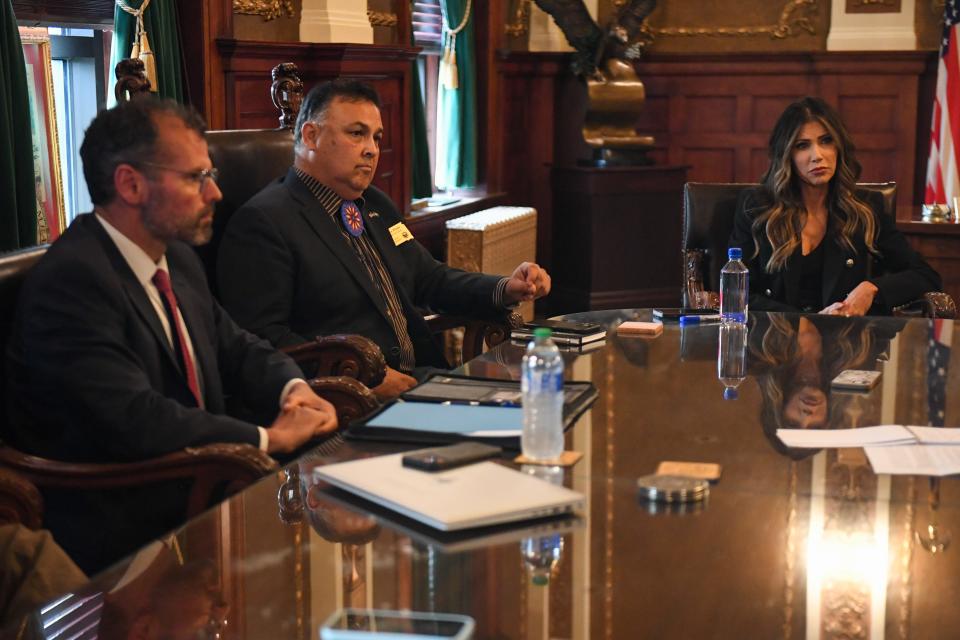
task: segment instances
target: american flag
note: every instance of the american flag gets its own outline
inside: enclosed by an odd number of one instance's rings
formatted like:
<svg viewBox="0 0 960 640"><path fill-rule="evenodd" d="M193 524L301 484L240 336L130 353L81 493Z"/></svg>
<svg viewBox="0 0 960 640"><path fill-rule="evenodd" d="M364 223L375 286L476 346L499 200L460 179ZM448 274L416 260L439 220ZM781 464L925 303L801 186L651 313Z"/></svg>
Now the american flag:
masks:
<svg viewBox="0 0 960 640"><path fill-rule="evenodd" d="M960 0L947 0L945 4L944 25L941 43L936 92L931 129L931 140L924 202L928 204L941 203L952 205L954 197L960 197L960 163L958 159L960 140L960 63L957 24L960 20Z"/></svg>
<svg viewBox="0 0 960 640"><path fill-rule="evenodd" d="M954 320L933 319L929 321L929 335L927 369L927 387L928 425L941 427L945 424L946 390L948 367L950 355Z"/></svg>

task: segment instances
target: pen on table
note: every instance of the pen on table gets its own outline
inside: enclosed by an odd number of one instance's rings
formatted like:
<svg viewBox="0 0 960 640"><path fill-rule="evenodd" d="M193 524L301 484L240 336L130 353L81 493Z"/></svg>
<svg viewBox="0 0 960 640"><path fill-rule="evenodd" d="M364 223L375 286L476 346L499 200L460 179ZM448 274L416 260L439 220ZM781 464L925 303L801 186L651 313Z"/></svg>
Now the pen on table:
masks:
<svg viewBox="0 0 960 640"><path fill-rule="evenodd" d="M701 324L718 323L722 321L722 316L718 313L713 315L684 315L679 318L679 322L681 326L690 325Z"/></svg>

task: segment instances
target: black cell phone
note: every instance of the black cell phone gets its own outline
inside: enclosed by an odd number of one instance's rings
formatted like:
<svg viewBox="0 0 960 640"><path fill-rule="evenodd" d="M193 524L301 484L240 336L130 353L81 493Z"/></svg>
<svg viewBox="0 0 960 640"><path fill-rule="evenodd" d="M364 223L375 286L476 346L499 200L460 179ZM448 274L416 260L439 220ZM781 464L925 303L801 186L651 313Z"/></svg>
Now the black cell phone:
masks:
<svg viewBox="0 0 960 640"><path fill-rule="evenodd" d="M454 468L500 455L502 451L500 447L474 442L462 442L457 444L414 451L407 454L402 457L403 466L426 471L440 471Z"/></svg>
<svg viewBox="0 0 960 640"><path fill-rule="evenodd" d="M594 334L603 331L603 326L597 323L587 322L580 322L549 320L540 320L538 321L524 324L524 328L531 330L542 327L551 329L558 332L563 332L581 335L585 335Z"/></svg>
<svg viewBox="0 0 960 640"><path fill-rule="evenodd" d="M653 311L653 317L662 320L678 320L681 316L704 315L711 315L718 314L720 310L713 308L700 309L694 308L655 308Z"/></svg>

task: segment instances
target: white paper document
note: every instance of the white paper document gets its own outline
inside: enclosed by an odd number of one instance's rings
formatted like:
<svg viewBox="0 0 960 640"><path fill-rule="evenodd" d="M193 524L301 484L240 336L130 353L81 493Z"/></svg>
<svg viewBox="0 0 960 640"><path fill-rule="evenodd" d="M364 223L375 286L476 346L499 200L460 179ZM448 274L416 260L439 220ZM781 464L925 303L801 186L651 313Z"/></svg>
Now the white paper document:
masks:
<svg viewBox="0 0 960 640"><path fill-rule="evenodd" d="M960 446L950 445L913 444L909 445L865 447L865 451L876 474L912 475L943 476L960 473ZM945 431L944 429L932 428L938 431Z"/></svg>

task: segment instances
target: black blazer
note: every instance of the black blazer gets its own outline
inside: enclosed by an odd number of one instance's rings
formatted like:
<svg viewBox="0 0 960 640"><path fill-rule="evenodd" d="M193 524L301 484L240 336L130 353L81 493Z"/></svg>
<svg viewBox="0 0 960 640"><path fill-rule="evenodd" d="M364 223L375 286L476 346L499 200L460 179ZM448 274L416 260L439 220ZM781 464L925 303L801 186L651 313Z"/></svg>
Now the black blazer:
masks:
<svg viewBox="0 0 960 640"><path fill-rule="evenodd" d="M232 216L219 249L217 272L221 301L238 323L280 347L298 344L322 335L352 333L366 336L379 345L389 366L398 368L400 347L387 316L387 310L361 262L342 236L337 224L291 168L285 176L271 183ZM395 245L388 229L403 220L388 196L372 186L363 193L365 233L369 234L392 277L407 319L408 331L414 346L417 366L449 367L423 318L424 310L474 315L493 312L492 296L499 277L460 271L435 260L417 240Z"/></svg>
<svg viewBox="0 0 960 640"><path fill-rule="evenodd" d="M234 394L270 421L278 413L281 388L300 373L295 363L262 340L238 328L211 296L200 263L191 247L172 242L166 253L173 286L198 360L206 411L197 408L155 311L140 283L98 220L89 214L78 217L30 272L21 291L7 359L9 429L2 436L25 451L66 461L115 462L144 459L191 446L217 442L260 443L256 425L223 414L226 394ZM85 572L96 571L184 521L186 487L176 483L120 491L45 491L45 525Z"/></svg>
<svg viewBox="0 0 960 640"><path fill-rule="evenodd" d="M830 219L825 238L821 309L835 302L842 301L850 291L867 279L879 288L869 314L891 314L893 308L919 298L926 292L941 290L941 278L908 244L904 236L896 230L894 220L883 213L881 194L866 190L857 190L856 195L869 206L874 215L877 231L875 245L879 255L871 255L861 235L855 238L853 252L842 245ZM799 247L788 259L785 268L774 273L767 273L764 266L774 251L764 235L757 255L751 228L753 221L764 209L759 188L744 189L739 196L729 246L742 248L745 263L750 271L750 309L780 311L799 311L801 270L799 263L803 251Z"/></svg>

